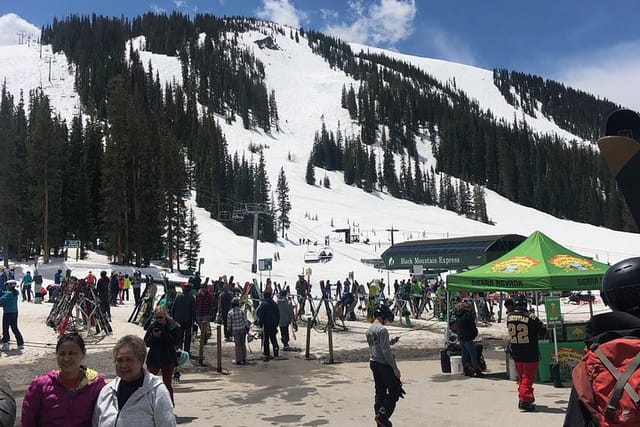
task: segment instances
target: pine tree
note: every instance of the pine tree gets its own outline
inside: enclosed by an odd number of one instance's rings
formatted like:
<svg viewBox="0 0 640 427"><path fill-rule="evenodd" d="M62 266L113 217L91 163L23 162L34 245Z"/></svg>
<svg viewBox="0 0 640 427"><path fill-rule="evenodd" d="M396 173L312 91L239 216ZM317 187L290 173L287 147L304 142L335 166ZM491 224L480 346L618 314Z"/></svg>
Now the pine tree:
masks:
<svg viewBox="0 0 640 427"><path fill-rule="evenodd" d="M4 260L4 267L8 266L10 242L16 242L19 240L21 225L20 227L19 206L20 197L18 182L20 184L18 150L18 128L16 120L17 113L13 102L13 98L8 92L3 84L0 102L0 150L3 154L3 166L0 170L0 191L4 196L0 198L0 234L1 250Z"/></svg>
<svg viewBox="0 0 640 427"><path fill-rule="evenodd" d="M186 242L184 254L189 271L194 271L198 265L199 261L199 254L201 246L200 235L195 215L193 208L190 208L187 223Z"/></svg>
<svg viewBox="0 0 640 427"><path fill-rule="evenodd" d="M476 184L473 188L473 204L474 218L479 221L485 223L489 223L489 219L487 214L485 194L484 189L480 185Z"/></svg>
<svg viewBox="0 0 640 427"><path fill-rule="evenodd" d="M104 202L102 208L103 220L105 227L105 239L107 253L113 256L116 263L123 263L126 250L126 241L125 237L128 227L128 218L129 202L126 191L128 185L124 171L126 167L128 133L127 116L129 108L127 99L128 95L123 75L110 81L108 109L109 126L106 138L104 160L107 167L103 169L103 175L102 198Z"/></svg>
<svg viewBox="0 0 640 427"><path fill-rule="evenodd" d="M66 169L63 178L62 208L63 222L63 228L66 234L73 235L85 245L90 237L91 219L91 207L87 165L86 161L87 155L85 147L85 136L81 118L77 116L72 119L71 131L65 148L64 159L66 164L75 166Z"/></svg>
<svg viewBox="0 0 640 427"><path fill-rule="evenodd" d="M279 117L277 108L277 104L274 90L272 90L269 97L269 106L271 117L271 125L277 130L275 131L280 131L279 121Z"/></svg>
<svg viewBox="0 0 640 427"><path fill-rule="evenodd" d="M36 222L36 247L43 247L44 263L49 263L49 249L61 232L61 208L60 204L62 188L61 174L64 169L62 161L63 149L66 139L66 128L56 120L52 119L49 100L40 90L32 94L30 103L31 107L27 143L27 173L29 185L30 201L34 218L38 218L41 222Z"/></svg>
<svg viewBox="0 0 640 427"><path fill-rule="evenodd" d="M315 175L314 166L312 162L312 158L311 155L307 163L306 170L305 179L307 184L311 185L315 185Z"/></svg>
<svg viewBox="0 0 640 427"><path fill-rule="evenodd" d="M277 201L279 212L277 220L282 232L282 236L284 239L285 232L290 226L289 213L292 207L289 198L289 188L283 167L281 167L278 179L276 191L277 195Z"/></svg>
<svg viewBox="0 0 640 427"><path fill-rule="evenodd" d="M392 196L396 197L400 197L401 193L400 188L395 170L395 162L393 152L391 149L390 143L386 140L385 135L383 130L382 143L384 152L383 155L383 171L384 185Z"/></svg>

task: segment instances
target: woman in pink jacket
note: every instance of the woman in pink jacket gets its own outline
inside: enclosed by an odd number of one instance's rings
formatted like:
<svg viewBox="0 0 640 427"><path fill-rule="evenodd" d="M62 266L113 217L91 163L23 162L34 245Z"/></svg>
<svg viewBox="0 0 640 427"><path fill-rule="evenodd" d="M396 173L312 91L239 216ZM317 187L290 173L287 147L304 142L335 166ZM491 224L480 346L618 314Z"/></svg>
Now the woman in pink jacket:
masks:
<svg viewBox="0 0 640 427"><path fill-rule="evenodd" d="M93 409L98 396L105 383L103 376L95 371L80 365L86 353L85 344L82 338L76 334L68 334L60 337L56 347L56 358L60 369L51 371L46 374L36 378L32 381L25 395L22 407L22 427L41 426L57 426L72 427L91 426Z"/></svg>

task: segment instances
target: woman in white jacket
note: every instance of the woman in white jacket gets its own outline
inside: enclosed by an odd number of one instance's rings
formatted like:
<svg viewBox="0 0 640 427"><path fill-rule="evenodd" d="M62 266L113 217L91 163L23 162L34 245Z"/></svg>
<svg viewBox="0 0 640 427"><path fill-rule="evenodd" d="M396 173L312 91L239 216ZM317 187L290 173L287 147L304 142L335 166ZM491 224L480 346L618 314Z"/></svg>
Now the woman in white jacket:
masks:
<svg viewBox="0 0 640 427"><path fill-rule="evenodd" d="M113 350L115 366L117 377L102 389L95 406L92 425L96 426L176 427L176 419L168 390L161 379L151 374L143 368L146 355L146 345L140 337L132 335L127 335L118 340Z"/></svg>

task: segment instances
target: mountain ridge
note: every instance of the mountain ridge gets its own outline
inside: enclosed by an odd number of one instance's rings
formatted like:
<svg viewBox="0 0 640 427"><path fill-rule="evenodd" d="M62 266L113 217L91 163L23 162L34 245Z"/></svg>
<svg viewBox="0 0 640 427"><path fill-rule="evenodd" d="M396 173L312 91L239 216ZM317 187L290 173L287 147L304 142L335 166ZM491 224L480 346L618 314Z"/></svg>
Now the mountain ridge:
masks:
<svg viewBox="0 0 640 427"><path fill-rule="evenodd" d="M610 262L631 255L640 242L637 235L619 232L557 219L529 208L516 206L491 191L487 191L487 205L489 216L497 225L492 226L465 219L454 213L431 206L424 206L390 197L387 193L376 191L370 194L343 183L341 172L321 171L331 181L331 189L304 183L304 164L313 144L313 135L323 122L341 124L346 132L359 132L347 112L340 107L340 90L345 83L358 83L340 71L332 70L320 56L313 54L306 43L297 43L289 36L275 34L274 40L281 50L255 48L254 53L265 63L267 87L275 90L282 131L267 133L258 129L246 130L239 121L229 125L220 115L218 120L232 152L244 153L251 157L250 144L263 145L271 187L275 187L280 166L284 167L291 187L293 227L287 232L289 239L281 239L274 244L259 243L260 252L269 255L276 251L282 251L281 258L294 260L278 277L293 279L303 266L301 253L306 250L305 245L295 244L304 237L320 241L329 234L337 259L326 265L317 265L318 274L335 274L332 270L350 271L357 267L362 274L377 275L382 273L369 267L351 265L361 258L375 258L390 243L386 229L396 227L401 228L396 240L478 234L520 233L529 234L540 227L542 231L576 251ZM205 241L202 252L224 263L231 271L238 266L238 274L247 271L247 255L250 251L250 239L235 236L233 244L228 230L211 220L208 213L197 208L199 225ZM332 231L334 227L357 225L360 233L370 239L372 245L345 245ZM165 81L176 76L176 59L157 54L144 54L143 65L150 61L154 68L166 74ZM435 160L430 150L435 141L426 139L419 147L420 156L429 167L436 167ZM568 134L553 123L532 118L531 128ZM238 37L251 47L266 35L258 31L243 33ZM225 244L221 249L206 236L224 236ZM518 109L511 107L512 115L503 112L501 118L517 120ZM482 80L493 86L490 72L484 69ZM592 245L583 237L588 232L599 245ZM51 104L57 106L62 98L55 94ZM603 241L616 239L624 241L618 245ZM455 84L468 85L466 81L459 77ZM309 220L308 214L320 216L318 220ZM509 110L503 104L494 110ZM242 254L234 257L229 252ZM581 139L569 133L576 141Z"/></svg>

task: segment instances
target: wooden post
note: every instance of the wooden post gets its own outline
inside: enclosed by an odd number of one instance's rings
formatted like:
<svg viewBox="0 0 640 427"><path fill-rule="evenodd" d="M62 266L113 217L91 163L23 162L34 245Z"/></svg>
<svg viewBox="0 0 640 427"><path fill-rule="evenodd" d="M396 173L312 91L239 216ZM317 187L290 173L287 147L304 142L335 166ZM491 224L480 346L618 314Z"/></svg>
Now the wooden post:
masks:
<svg viewBox="0 0 640 427"><path fill-rule="evenodd" d="M222 373L222 329L221 325L218 324L216 330L217 328L217 371L218 373Z"/></svg>
<svg viewBox="0 0 640 427"><path fill-rule="evenodd" d="M312 323L311 318L308 318L307 321L306 349L305 354L305 359L308 360L310 359L310 343L311 333Z"/></svg>
<svg viewBox="0 0 640 427"><path fill-rule="evenodd" d="M206 330L205 330L207 322L202 321L199 325L200 329L200 343L198 361L199 365L203 365L204 361L204 348L205 342Z"/></svg>
<svg viewBox="0 0 640 427"><path fill-rule="evenodd" d="M327 328L328 339L329 347L329 364L333 364L334 362L333 344L332 335L332 331L333 327L332 327L331 323L328 323Z"/></svg>

